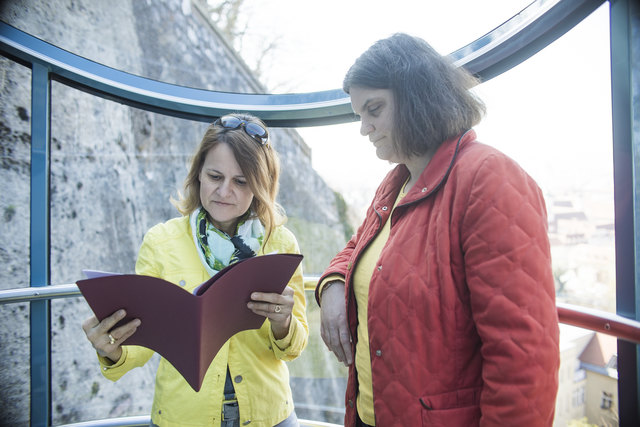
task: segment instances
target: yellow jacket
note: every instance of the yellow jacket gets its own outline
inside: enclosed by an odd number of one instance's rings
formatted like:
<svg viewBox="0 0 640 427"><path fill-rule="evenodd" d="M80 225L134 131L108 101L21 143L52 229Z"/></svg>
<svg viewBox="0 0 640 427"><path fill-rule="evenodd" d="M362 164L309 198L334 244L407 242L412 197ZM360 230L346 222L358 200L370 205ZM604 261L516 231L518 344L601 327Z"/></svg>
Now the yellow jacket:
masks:
<svg viewBox="0 0 640 427"><path fill-rule="evenodd" d="M288 285L295 290L293 314L289 334L281 340L274 339L268 319L259 330L242 331L228 340L216 355L205 376L200 391L196 393L168 361L161 357L156 375L155 392L151 416L153 423L162 427L187 426L220 426L225 378L228 364L233 381L240 412L240 425L261 426L271 427L287 418L294 409L287 365L283 362L295 359L305 348L308 338L308 329L302 271L299 266ZM146 233L136 262L136 273L165 279L191 292L195 287L209 278L197 255L187 215L153 227ZM131 369L144 365L154 355L152 350L138 346L123 346L121 359L113 365L110 360L99 357L102 374L114 382ZM283 226L276 228L258 255L269 253L299 253L298 244L293 234Z"/></svg>

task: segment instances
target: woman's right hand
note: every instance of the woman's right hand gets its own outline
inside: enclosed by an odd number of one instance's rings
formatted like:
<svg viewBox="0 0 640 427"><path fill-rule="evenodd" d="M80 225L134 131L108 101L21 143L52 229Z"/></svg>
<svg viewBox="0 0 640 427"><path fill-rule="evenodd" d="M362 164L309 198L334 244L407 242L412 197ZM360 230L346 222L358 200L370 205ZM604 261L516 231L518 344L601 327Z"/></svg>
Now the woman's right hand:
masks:
<svg viewBox="0 0 640 427"><path fill-rule="evenodd" d="M107 357L115 363L119 360L122 354L121 344L129 337L134 334L141 323L140 319L135 319L117 328L112 329L118 322L126 316L126 311L122 309L117 311L110 316L105 318L100 323L95 315L87 319L83 322L82 327L88 339L99 355L103 357Z"/></svg>
<svg viewBox="0 0 640 427"><path fill-rule="evenodd" d="M350 336L346 315L345 288L344 282L337 281L326 283L321 295L321 336L326 346L334 353L338 360L346 366L350 365L353 361Z"/></svg>

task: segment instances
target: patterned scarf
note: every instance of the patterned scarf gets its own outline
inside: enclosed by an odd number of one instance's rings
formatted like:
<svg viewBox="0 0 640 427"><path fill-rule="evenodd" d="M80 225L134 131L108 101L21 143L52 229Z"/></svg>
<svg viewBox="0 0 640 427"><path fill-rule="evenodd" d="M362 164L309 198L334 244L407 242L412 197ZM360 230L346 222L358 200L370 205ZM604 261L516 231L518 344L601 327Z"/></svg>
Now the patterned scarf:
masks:
<svg viewBox="0 0 640 427"><path fill-rule="evenodd" d="M236 233L233 237L218 229L209 221L205 210L201 207L190 214L190 224L194 240L201 262L211 276L216 274L225 267L238 261L255 256L261 247L264 234L264 227L258 219L247 219L251 216L248 212L239 222Z"/></svg>

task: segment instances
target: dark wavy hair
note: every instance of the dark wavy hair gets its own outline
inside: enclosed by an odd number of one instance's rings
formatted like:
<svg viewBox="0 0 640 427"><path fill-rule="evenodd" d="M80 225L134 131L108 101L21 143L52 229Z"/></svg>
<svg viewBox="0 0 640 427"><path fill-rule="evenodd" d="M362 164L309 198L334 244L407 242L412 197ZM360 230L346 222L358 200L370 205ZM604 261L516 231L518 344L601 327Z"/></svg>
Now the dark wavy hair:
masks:
<svg viewBox="0 0 640 427"><path fill-rule="evenodd" d="M478 84L478 80L461 67L456 67L448 57L440 55L425 40L402 33L397 33L388 38L377 41L357 59L347 72L343 84L343 90L348 93L352 87L391 90L395 104L394 138L398 151L408 156L421 155L437 147L445 141L458 135L479 123L485 112L485 104L469 90Z"/></svg>

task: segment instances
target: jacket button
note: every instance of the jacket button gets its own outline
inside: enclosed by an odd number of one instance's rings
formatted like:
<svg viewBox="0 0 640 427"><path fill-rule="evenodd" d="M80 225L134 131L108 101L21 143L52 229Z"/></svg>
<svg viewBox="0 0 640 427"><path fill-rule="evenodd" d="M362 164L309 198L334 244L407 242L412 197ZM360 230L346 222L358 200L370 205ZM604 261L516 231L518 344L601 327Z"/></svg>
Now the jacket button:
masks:
<svg viewBox="0 0 640 427"><path fill-rule="evenodd" d="M350 399L348 402L349 406L353 408L354 407L353 400Z"/></svg>
<svg viewBox="0 0 640 427"><path fill-rule="evenodd" d="M182 287L184 287L186 284L185 280L180 280L179 285Z"/></svg>
<svg viewBox="0 0 640 427"><path fill-rule="evenodd" d="M382 351L380 350L376 350L375 354L377 355L375 356L380 356L382 355Z"/></svg>
<svg viewBox="0 0 640 427"><path fill-rule="evenodd" d="M251 423L251 420L246 420L248 421L243 422L243 425L247 425Z"/></svg>
<svg viewBox="0 0 640 427"><path fill-rule="evenodd" d="M347 266L347 270L349 271L352 267L352 262L349 262Z"/></svg>
<svg viewBox="0 0 640 427"><path fill-rule="evenodd" d="M387 206L383 206L382 209L383 211L387 211L388 207Z"/></svg>
<svg viewBox="0 0 640 427"><path fill-rule="evenodd" d="M382 270L382 266L380 264L377 268L378 271L381 271Z"/></svg>
<svg viewBox="0 0 640 427"><path fill-rule="evenodd" d="M235 377L234 380L236 383L240 383L242 380L243 379L242 376L239 375Z"/></svg>

